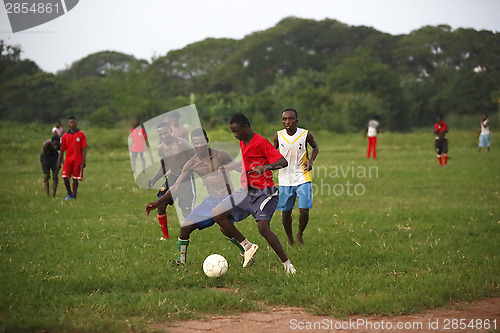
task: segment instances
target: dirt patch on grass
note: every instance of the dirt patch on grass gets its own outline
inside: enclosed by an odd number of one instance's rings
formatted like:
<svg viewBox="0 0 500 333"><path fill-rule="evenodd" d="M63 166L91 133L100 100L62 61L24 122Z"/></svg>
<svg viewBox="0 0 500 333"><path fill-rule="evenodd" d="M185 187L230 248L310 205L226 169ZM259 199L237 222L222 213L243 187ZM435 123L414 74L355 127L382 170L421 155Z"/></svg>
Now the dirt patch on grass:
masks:
<svg viewBox="0 0 500 333"><path fill-rule="evenodd" d="M325 316L318 316L307 313L304 309L295 307L276 307L264 312L243 313L229 316L213 316L204 320L182 321L168 324L154 325L155 328L168 332L215 332L219 333L248 332L295 332L299 331L314 332L335 332L339 333L348 332L362 333L389 332L418 332L422 333L453 332L469 333L476 332L488 332L500 330L500 298L491 298L480 301L464 303L456 303L446 308L430 310L414 315L371 317L353 317L342 320Z"/></svg>

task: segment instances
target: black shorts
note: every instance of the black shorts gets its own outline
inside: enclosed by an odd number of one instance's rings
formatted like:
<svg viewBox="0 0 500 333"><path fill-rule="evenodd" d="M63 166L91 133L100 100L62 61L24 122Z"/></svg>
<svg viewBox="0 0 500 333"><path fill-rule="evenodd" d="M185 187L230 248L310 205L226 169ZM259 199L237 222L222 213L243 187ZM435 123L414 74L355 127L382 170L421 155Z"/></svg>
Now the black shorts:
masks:
<svg viewBox="0 0 500 333"><path fill-rule="evenodd" d="M448 142L446 138L442 139L436 139L435 144L435 149L437 153L437 154L448 153Z"/></svg>
<svg viewBox="0 0 500 333"><path fill-rule="evenodd" d="M191 174L188 181L184 181L184 182L178 185L177 195L173 196L173 200L178 199L178 206L182 209L191 209L194 207L196 196L196 192L195 179L193 174ZM179 177L179 175L174 174L170 173L166 181L162 186L158 192L157 195L160 199L168 190L170 186L174 185ZM168 204L173 206L173 201Z"/></svg>
<svg viewBox="0 0 500 333"><path fill-rule="evenodd" d="M57 174L58 170L57 169L57 165L58 155L55 155L48 158L47 159L41 156L40 159L42 165L42 169L44 174L50 174L50 170L51 172L51 169L53 174Z"/></svg>

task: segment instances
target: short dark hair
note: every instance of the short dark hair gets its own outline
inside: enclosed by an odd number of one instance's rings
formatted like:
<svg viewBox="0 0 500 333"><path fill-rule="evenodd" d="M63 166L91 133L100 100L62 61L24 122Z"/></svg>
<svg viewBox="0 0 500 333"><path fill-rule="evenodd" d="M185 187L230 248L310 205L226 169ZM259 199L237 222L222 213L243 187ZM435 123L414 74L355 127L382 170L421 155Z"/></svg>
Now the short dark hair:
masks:
<svg viewBox="0 0 500 333"><path fill-rule="evenodd" d="M207 142L209 142L208 136L207 135L204 129L200 128L195 128L191 133L191 138L195 137L199 137L204 136Z"/></svg>
<svg viewBox="0 0 500 333"><path fill-rule="evenodd" d="M230 121L230 124L234 124L235 123L241 125L239 126L243 126L247 125L250 127L251 127L249 119L243 114L242 113L238 113L233 115Z"/></svg>
<svg viewBox="0 0 500 333"><path fill-rule="evenodd" d="M51 140L52 141L56 142L60 142L60 139L58 135L54 135Z"/></svg>
<svg viewBox="0 0 500 333"><path fill-rule="evenodd" d="M70 116L69 115L68 120L76 120L76 117L74 116Z"/></svg>
<svg viewBox="0 0 500 333"><path fill-rule="evenodd" d="M288 109L283 110L283 112L290 111L294 112L295 113L295 117L298 118L298 113L295 109L291 108L286 108Z"/></svg>

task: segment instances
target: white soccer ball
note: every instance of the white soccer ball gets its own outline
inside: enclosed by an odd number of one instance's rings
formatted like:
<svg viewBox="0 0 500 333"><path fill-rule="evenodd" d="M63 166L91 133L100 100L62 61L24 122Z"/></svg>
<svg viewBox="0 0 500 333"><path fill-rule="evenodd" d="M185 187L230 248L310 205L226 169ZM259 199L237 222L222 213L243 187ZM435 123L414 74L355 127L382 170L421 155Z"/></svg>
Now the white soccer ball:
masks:
<svg viewBox="0 0 500 333"><path fill-rule="evenodd" d="M203 263L203 271L207 276L212 278L216 278L220 277L226 273L228 269L228 264L225 258L218 254L212 254L205 259Z"/></svg>

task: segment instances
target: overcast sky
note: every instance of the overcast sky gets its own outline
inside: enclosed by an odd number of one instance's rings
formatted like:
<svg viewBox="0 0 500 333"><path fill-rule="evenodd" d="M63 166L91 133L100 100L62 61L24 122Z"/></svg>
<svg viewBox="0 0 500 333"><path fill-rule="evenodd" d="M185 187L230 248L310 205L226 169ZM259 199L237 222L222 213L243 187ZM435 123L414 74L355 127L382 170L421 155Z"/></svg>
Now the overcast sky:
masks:
<svg viewBox="0 0 500 333"><path fill-rule="evenodd" d="M231 0L80 0L76 7L62 16L42 25L20 32L12 33L5 6L0 4L0 36L7 44L20 46L23 51L22 58L34 60L44 71L53 72L67 68L74 62L92 53L103 51L117 51L150 61L154 57L162 56L169 52L210 37L241 39L246 35L272 27L282 19L291 16L319 20L330 18L352 26L367 26L393 35L407 34L424 26L446 24L455 29L462 27L500 32L500 0L286 0L253 0L249 1Z"/></svg>

